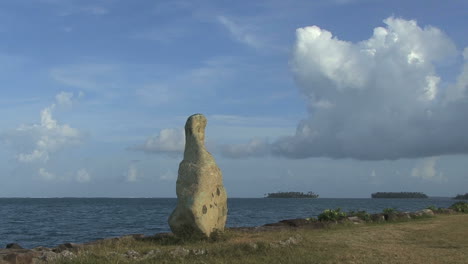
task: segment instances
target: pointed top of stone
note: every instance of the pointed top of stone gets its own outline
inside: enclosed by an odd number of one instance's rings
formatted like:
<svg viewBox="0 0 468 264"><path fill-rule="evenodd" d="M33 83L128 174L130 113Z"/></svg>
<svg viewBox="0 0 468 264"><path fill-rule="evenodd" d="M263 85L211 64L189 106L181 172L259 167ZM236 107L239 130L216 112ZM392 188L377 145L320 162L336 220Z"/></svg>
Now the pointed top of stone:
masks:
<svg viewBox="0 0 468 264"><path fill-rule="evenodd" d="M207 122L207 121L206 117L202 114L198 113L198 114L191 115L187 120L185 127L186 142L190 145L193 141L197 141L204 144L205 136L205 130Z"/></svg>

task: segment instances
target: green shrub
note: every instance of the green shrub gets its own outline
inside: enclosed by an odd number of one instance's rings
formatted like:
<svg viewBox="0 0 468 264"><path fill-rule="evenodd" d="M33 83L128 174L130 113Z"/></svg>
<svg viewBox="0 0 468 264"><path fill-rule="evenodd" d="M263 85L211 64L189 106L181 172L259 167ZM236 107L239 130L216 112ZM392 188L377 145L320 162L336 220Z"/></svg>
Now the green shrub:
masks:
<svg viewBox="0 0 468 264"><path fill-rule="evenodd" d="M344 212L342 212L340 208L334 209L336 210L328 209L324 210L318 217L318 220L321 221L338 221L343 219L348 215Z"/></svg>
<svg viewBox="0 0 468 264"><path fill-rule="evenodd" d="M370 221L371 219L371 215L365 211L364 210L362 211L350 211L348 214L348 216L355 216L364 221Z"/></svg>
<svg viewBox="0 0 468 264"><path fill-rule="evenodd" d="M438 211L437 207L433 205L429 206L425 209L429 209L435 212Z"/></svg>
<svg viewBox="0 0 468 264"><path fill-rule="evenodd" d="M385 208L384 210L383 208L383 212L386 216L387 215L395 214L397 212L395 208Z"/></svg>
<svg viewBox="0 0 468 264"><path fill-rule="evenodd" d="M452 209L458 212L468 213L468 203L466 202L457 202L450 206L450 209Z"/></svg>

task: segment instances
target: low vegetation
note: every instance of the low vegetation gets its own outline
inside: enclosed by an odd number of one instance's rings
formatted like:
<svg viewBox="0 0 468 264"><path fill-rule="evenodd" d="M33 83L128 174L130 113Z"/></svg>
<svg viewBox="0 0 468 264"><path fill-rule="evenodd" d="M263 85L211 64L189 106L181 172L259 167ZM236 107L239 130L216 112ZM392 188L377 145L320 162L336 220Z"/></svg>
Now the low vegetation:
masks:
<svg viewBox="0 0 468 264"><path fill-rule="evenodd" d="M330 209L325 210L318 216L318 220L321 221L339 221L344 219L348 216L347 215L344 211L343 213L340 208L338 208L334 210Z"/></svg>
<svg viewBox="0 0 468 264"><path fill-rule="evenodd" d="M396 213L398 211L394 208L384 208L386 209L382 209L384 210L382 211L384 215L391 215Z"/></svg>
<svg viewBox="0 0 468 264"><path fill-rule="evenodd" d="M454 204L449 208L455 210L457 212L468 213L468 203L466 202L458 202Z"/></svg>
<svg viewBox="0 0 468 264"><path fill-rule="evenodd" d="M278 192L274 193L270 193L266 194L265 198L318 198L319 196L319 195L312 192L305 193L301 192Z"/></svg>
<svg viewBox="0 0 468 264"><path fill-rule="evenodd" d="M427 198L429 197L425 194L420 192L375 192L377 193L372 193L371 196L373 198Z"/></svg>
<svg viewBox="0 0 468 264"><path fill-rule="evenodd" d="M348 211L348 216L353 217L353 216L357 217L362 220L367 222L371 221L371 214L365 211L350 211L349 213Z"/></svg>

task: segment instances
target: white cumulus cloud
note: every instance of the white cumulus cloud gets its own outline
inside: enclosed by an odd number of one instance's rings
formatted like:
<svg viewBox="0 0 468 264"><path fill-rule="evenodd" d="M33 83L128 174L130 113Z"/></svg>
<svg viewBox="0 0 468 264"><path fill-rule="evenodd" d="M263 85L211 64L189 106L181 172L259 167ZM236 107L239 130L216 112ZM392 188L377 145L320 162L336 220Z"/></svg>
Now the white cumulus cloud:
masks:
<svg viewBox="0 0 468 264"><path fill-rule="evenodd" d="M49 159L51 154L64 148L81 143L84 135L77 129L72 127L67 124L61 124L53 118L53 112L56 106L55 103L43 109L40 113L40 123L29 125L22 125L15 129L5 132L0 135L0 138L9 145L16 149L17 153L16 157L19 162L47 162ZM64 93L61 93L56 96L57 103L60 104L71 102L72 95Z"/></svg>
<svg viewBox="0 0 468 264"><path fill-rule="evenodd" d="M385 26L375 28L370 38L356 43L341 40L330 32L317 26L306 27L297 29L297 38L291 62L293 73L302 94L307 98L309 116L298 124L295 135L282 138L272 144L272 151L278 155L293 158L322 157L374 160L438 156L446 154L468 153L468 124L465 119L468 114L467 86L468 82L468 67L466 62L455 84L444 84L444 80L437 72L437 64L457 55L457 50L451 39L436 27L429 26L421 27L416 21L390 17L384 20ZM468 52L465 48L464 55L468 58Z"/></svg>
<svg viewBox="0 0 468 264"><path fill-rule="evenodd" d="M411 176L431 181L444 181L447 179L446 178L442 172L436 170L436 165L438 158L439 157L429 157L431 158L426 158L418 162L411 172Z"/></svg>

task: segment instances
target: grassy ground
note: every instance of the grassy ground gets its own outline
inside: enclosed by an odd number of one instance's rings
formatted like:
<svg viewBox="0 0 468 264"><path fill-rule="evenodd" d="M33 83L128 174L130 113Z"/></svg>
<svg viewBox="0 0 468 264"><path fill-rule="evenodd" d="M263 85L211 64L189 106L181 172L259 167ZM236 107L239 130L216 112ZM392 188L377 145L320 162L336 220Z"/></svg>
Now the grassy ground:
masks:
<svg viewBox="0 0 468 264"><path fill-rule="evenodd" d="M79 253L77 258L57 263L398 263L468 263L468 214L440 215L430 218L394 223L350 225L342 225L320 230L301 229L261 232L246 232L232 231L226 232L217 242L201 241L203 242L178 241L174 239L168 239L160 241L138 241L129 238L92 247ZM152 250L154 254L146 254ZM133 259L132 255L139 255ZM130 250L137 252L133 254Z"/></svg>

